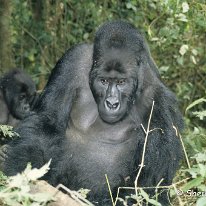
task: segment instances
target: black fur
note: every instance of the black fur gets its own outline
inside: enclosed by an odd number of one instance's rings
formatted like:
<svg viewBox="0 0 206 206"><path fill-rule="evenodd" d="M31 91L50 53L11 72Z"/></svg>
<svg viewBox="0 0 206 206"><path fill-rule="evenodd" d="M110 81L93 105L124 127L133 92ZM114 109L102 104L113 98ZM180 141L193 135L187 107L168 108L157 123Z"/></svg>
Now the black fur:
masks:
<svg viewBox="0 0 206 206"><path fill-rule="evenodd" d="M36 97L36 90L35 85L31 78L23 71L19 69L13 69L3 75L0 79L0 106L1 104L0 113L0 124L7 124L13 126L14 126L27 115L28 115L32 108L35 103Z"/></svg>
<svg viewBox="0 0 206 206"><path fill-rule="evenodd" d="M182 151L180 141L173 126L181 130L183 126L182 116L178 109L175 96L160 80L157 68L151 57L147 46L140 32L131 25L121 21L105 23L97 32L94 42L94 46L85 44L79 45L67 51L57 63L51 74L49 81L36 106L34 114L24 119L15 131L22 137L10 143L8 150L7 157L4 163L4 172L8 175L13 175L23 170L28 162L32 163L33 167L40 167L52 158L51 169L44 178L53 185L61 183L70 188L76 190L83 187L92 190L89 194L89 199L101 205L111 205L105 175L107 173L111 188L114 195L118 186L134 186L134 181L138 171L141 159L145 137L141 124L146 128L153 101L154 101L154 111L152 116L150 129L155 129L149 134L145 157L145 166L142 171L138 182L140 186L156 186L160 180L164 179L161 185L170 185L178 167ZM105 111L105 107L98 105L111 94L117 94L120 104L127 105L126 110L120 107L119 111L123 112L124 116L114 116L111 123L109 117L117 111ZM164 206L169 202L165 191L159 196L159 200ZM118 82L121 78L127 83L122 88ZM107 85L103 82L105 78L109 78ZM114 89L113 93L107 88ZM149 191L152 195L154 190Z"/></svg>

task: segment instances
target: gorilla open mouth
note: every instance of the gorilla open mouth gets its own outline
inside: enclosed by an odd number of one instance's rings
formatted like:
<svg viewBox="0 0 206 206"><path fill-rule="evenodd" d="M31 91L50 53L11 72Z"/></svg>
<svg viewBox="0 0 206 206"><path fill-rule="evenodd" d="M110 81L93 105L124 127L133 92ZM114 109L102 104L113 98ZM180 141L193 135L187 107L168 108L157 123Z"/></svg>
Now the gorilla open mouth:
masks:
<svg viewBox="0 0 206 206"><path fill-rule="evenodd" d="M116 103L112 105L108 104L109 103L105 101L104 103L104 107L101 107L99 111L100 116L103 121L112 124L110 123L115 123L119 121L122 117L121 107L120 103L116 104Z"/></svg>
<svg viewBox="0 0 206 206"><path fill-rule="evenodd" d="M116 102L109 101L107 98L104 103L105 108L109 113L113 113L119 111L120 109L120 104L117 100Z"/></svg>

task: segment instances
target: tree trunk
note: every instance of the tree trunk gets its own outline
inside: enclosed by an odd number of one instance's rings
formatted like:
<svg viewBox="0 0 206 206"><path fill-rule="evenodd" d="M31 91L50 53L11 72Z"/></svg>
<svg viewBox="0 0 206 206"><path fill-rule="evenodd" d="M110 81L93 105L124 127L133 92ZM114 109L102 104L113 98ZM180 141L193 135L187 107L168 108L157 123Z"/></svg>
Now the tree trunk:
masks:
<svg viewBox="0 0 206 206"><path fill-rule="evenodd" d="M14 67L14 63L12 54L11 37L11 29L10 25L11 15L11 9L12 7L11 0L0 0L0 73L1 73L12 67Z"/></svg>

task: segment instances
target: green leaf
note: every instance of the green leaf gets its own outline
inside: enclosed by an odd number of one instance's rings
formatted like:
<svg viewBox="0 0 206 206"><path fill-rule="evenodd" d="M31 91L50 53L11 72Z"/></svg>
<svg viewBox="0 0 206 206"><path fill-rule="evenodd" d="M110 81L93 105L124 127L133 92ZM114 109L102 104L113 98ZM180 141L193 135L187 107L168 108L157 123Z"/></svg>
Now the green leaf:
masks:
<svg viewBox="0 0 206 206"><path fill-rule="evenodd" d="M183 2L182 5L182 12L185 13L189 11L189 6L187 2Z"/></svg>
<svg viewBox="0 0 206 206"><path fill-rule="evenodd" d="M31 169L27 169L26 167L26 171L25 169L24 173L28 180L32 180L33 181L38 179L46 174L50 168L49 167L51 162L51 158L49 161L49 162L44 165L40 168L38 170L37 168Z"/></svg>
<svg viewBox="0 0 206 206"><path fill-rule="evenodd" d="M156 206L161 206L161 204L157 201L153 199L150 199L148 194L142 189L140 189L140 193L148 203L150 203Z"/></svg>
<svg viewBox="0 0 206 206"><path fill-rule="evenodd" d="M206 206L206 197L202 197L198 199L196 205L197 206Z"/></svg>
<svg viewBox="0 0 206 206"><path fill-rule="evenodd" d="M7 137L20 136L15 132L13 131L13 127L8 125L0 125L0 130L3 134L4 137L6 137L9 136Z"/></svg>
<svg viewBox="0 0 206 206"><path fill-rule="evenodd" d="M81 187L78 191L78 192L82 197L86 198L88 194L91 190L82 188Z"/></svg>
<svg viewBox="0 0 206 206"><path fill-rule="evenodd" d="M199 168L191 168L189 169L183 170L188 172L189 172L189 174L193 177L191 178L196 178L199 173Z"/></svg>
<svg viewBox="0 0 206 206"><path fill-rule="evenodd" d="M184 22L188 22L188 20L185 14L181 13L177 14L174 16L178 19L177 20Z"/></svg>
<svg viewBox="0 0 206 206"><path fill-rule="evenodd" d="M206 165L200 164L198 164L198 165L200 169L200 174L202 177L206 177Z"/></svg>
<svg viewBox="0 0 206 206"><path fill-rule="evenodd" d="M54 196L52 194L44 193L34 193L36 194L32 194L31 193L30 198L33 198L31 199L37 202L42 203L47 202L53 199L52 197Z"/></svg>
<svg viewBox="0 0 206 206"><path fill-rule="evenodd" d="M195 111L197 112L191 112L201 120L205 119L203 118L206 117L206 111L199 111L201 112Z"/></svg>
<svg viewBox="0 0 206 206"><path fill-rule="evenodd" d="M149 195L142 189L140 189L140 193L144 198L145 200L149 200Z"/></svg>
<svg viewBox="0 0 206 206"><path fill-rule="evenodd" d="M148 202L156 206L161 206L161 204L157 201L153 199L149 199Z"/></svg>
<svg viewBox="0 0 206 206"><path fill-rule="evenodd" d="M189 46L185 44L181 46L179 52L182 56L188 51L189 47Z"/></svg>
<svg viewBox="0 0 206 206"><path fill-rule="evenodd" d="M136 11L137 10L135 6L130 2L126 3L126 8L129 9L133 9L131 10Z"/></svg>
<svg viewBox="0 0 206 206"><path fill-rule="evenodd" d="M195 158L198 163L203 162L205 162L206 160L206 153L198 153L192 158Z"/></svg>
<svg viewBox="0 0 206 206"><path fill-rule="evenodd" d="M204 178L200 176L200 177L197 178L190 181L184 185L183 190L184 191L186 192L187 191L192 188L196 187L201 184L204 180Z"/></svg>
<svg viewBox="0 0 206 206"><path fill-rule="evenodd" d="M201 98L197 100L196 100L186 108L186 112L193 107L198 104L203 103L201 102L206 102L206 99L205 98Z"/></svg>

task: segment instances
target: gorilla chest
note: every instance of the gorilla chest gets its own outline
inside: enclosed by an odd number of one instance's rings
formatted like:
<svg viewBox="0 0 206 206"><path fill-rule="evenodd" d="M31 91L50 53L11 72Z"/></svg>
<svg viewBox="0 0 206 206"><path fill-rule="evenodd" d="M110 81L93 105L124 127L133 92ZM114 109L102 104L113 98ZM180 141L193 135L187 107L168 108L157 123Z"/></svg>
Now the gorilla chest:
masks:
<svg viewBox="0 0 206 206"><path fill-rule="evenodd" d="M135 163L134 155L137 145L136 138L133 132L130 131L129 128L122 128L120 127L118 131L116 128L105 130L97 129L96 130L92 129L85 134L78 131L74 130L74 128L70 129L67 133L68 144L70 149L66 150L71 152L71 158L69 161L69 168L72 168L71 172L73 177L69 185L75 189L78 189L78 187L90 188L91 185L94 186L94 190L100 191L101 190L107 190L105 174L107 174L112 188L117 187L115 186L123 185L122 181L127 178L133 173L134 169L134 161Z"/></svg>

